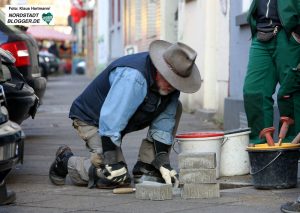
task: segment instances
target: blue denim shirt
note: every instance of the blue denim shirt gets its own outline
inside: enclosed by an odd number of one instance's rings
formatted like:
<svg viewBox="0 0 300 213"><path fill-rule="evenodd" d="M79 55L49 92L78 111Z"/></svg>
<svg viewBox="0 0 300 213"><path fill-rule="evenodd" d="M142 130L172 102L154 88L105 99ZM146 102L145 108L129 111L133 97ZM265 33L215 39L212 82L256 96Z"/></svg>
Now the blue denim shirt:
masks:
<svg viewBox="0 0 300 213"><path fill-rule="evenodd" d="M102 136L108 136L117 146L121 146L121 131L126 127L129 120L143 101L147 93L147 83L143 75L137 70L127 67L119 67L110 73L109 80L111 87L101 109L99 121L99 134ZM171 102L164 111L150 125L147 137L151 141L154 139L165 144L171 145L173 141L172 133L175 125L175 118L178 102L178 96L173 96Z"/></svg>

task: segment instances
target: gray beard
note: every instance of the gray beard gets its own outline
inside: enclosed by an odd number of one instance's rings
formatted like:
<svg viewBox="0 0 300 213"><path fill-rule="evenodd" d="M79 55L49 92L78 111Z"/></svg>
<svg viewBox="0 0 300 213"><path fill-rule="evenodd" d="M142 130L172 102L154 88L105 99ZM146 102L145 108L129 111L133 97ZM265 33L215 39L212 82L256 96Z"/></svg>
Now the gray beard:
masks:
<svg viewBox="0 0 300 213"><path fill-rule="evenodd" d="M169 94L170 93L164 90L160 89L159 90L159 94L163 96L165 96Z"/></svg>

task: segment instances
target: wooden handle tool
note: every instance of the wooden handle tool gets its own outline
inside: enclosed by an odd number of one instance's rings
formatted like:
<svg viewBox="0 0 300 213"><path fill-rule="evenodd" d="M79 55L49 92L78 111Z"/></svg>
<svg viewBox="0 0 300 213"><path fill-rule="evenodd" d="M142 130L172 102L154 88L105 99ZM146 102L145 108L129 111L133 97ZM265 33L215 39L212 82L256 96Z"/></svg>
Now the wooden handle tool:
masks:
<svg viewBox="0 0 300 213"><path fill-rule="evenodd" d="M282 143L282 141L285 137L288 131L289 127L290 124L291 126L294 122L294 120L288 117L281 117L281 119L280 119L282 123L282 124L279 135L279 141L278 143L280 147Z"/></svg>
<svg viewBox="0 0 300 213"><path fill-rule="evenodd" d="M126 188L117 188L113 189L113 193L116 194L127 194L132 193L136 191L136 188L130 187Z"/></svg>
<svg viewBox="0 0 300 213"><path fill-rule="evenodd" d="M261 131L259 135L259 138L266 138L266 143L267 141L268 146L275 146L275 144L273 138L273 133L275 130L275 128L273 127L267 127L269 128L265 128L262 130Z"/></svg>
<svg viewBox="0 0 300 213"><path fill-rule="evenodd" d="M300 133L298 133L298 134L293 140L291 143L292 144L298 144L300 141Z"/></svg>

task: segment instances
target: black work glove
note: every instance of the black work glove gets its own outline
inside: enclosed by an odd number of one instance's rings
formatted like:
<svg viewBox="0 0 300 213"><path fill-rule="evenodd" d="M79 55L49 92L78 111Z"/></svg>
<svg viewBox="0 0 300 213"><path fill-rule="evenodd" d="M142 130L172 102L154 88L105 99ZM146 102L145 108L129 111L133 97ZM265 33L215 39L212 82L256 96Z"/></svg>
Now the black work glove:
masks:
<svg viewBox="0 0 300 213"><path fill-rule="evenodd" d="M117 163L111 164L107 164L102 168L101 172L107 180L111 182L112 183L123 183L129 176L127 168L127 165L123 162L119 162ZM101 174L100 175L101 177Z"/></svg>
<svg viewBox="0 0 300 213"><path fill-rule="evenodd" d="M172 179L176 184L178 181L177 176L177 172L173 169L172 169L170 165L169 154L170 146L168 145L166 145L157 141L154 141L155 152L156 154L155 158L152 162L151 164L157 169L159 170L161 174L163 179L165 180L166 184L172 184Z"/></svg>
<svg viewBox="0 0 300 213"><path fill-rule="evenodd" d="M103 184L108 186L122 184L126 183L130 183L130 177L128 172L127 165L123 162L117 162L119 163L101 165L100 168L96 168L96 167L92 165L90 166L88 176L89 174L89 179L88 188L93 188L97 183L99 181Z"/></svg>

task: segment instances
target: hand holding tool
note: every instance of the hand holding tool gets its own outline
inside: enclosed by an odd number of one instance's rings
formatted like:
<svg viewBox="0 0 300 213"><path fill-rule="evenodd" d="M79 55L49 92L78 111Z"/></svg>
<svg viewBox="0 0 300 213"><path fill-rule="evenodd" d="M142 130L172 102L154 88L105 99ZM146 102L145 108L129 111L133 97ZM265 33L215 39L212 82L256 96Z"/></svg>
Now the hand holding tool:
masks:
<svg viewBox="0 0 300 213"><path fill-rule="evenodd" d="M275 128L273 127L268 127L270 128L265 128L260 132L259 137L260 138L266 138L266 139L268 146L275 146L275 144L272 136L274 131L275 131Z"/></svg>
<svg viewBox="0 0 300 213"><path fill-rule="evenodd" d="M288 117L281 117L280 119L282 123L281 130L280 128L279 138L278 145L281 146L282 142L282 141L285 137L288 131L289 127L289 125L290 125L294 123L294 120Z"/></svg>

